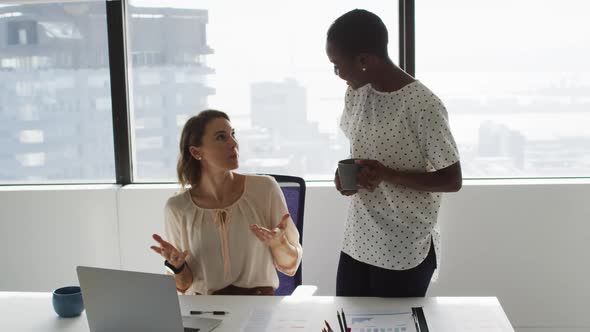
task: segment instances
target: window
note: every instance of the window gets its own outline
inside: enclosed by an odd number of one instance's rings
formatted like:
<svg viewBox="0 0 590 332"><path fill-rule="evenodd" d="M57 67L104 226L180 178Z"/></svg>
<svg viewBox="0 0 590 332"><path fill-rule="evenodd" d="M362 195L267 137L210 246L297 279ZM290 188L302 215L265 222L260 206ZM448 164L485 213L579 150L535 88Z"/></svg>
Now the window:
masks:
<svg viewBox="0 0 590 332"><path fill-rule="evenodd" d="M325 53L325 38L328 27L338 16L359 6L358 1L301 1L287 2L266 0L250 1L170 1L130 0L128 10L128 52L132 65L132 115L137 126L131 131L135 142L143 142L134 146L134 181L174 181L179 135L187 118L206 108L220 109L230 115L240 143L240 172L295 174L309 179L331 179L338 160L348 156L348 143L338 127L346 85L335 75ZM362 7L375 12L386 22L390 37L390 54L395 62L398 57L398 1L369 0L362 3ZM159 113L162 123L152 124L144 119ZM157 94L164 100L161 104L150 102ZM159 55L153 60L149 60L148 54Z"/></svg>
<svg viewBox="0 0 590 332"><path fill-rule="evenodd" d="M471 1L466 0L434 1L416 1L416 75L444 100L448 109L452 129L460 149L464 176L480 178L501 177L575 177L590 176L590 100L590 25L586 24L590 3L582 0L570 0L562 2L529 0Z"/></svg>
<svg viewBox="0 0 590 332"><path fill-rule="evenodd" d="M241 146L241 172L294 174L313 180L331 179L337 161L348 156L348 143L338 127L346 86L334 73L324 51L326 31L335 18L361 4L351 0L326 2L254 0L246 2L173 0L127 0L127 57L133 172L133 182L174 181L179 134L186 119L204 109L219 109L230 115ZM474 2L464 0L416 1L416 76L443 99L449 112L451 126L459 146L465 176L473 178L548 177L590 177L590 96L590 25L583 23L590 5L584 0L551 1L545 0ZM66 1L15 1L0 4L0 184L90 182L115 182L111 87L107 27L106 1L102 0ZM392 61L398 62L398 1L366 0L361 5L382 17L389 30Z"/></svg>
<svg viewBox="0 0 590 332"><path fill-rule="evenodd" d="M42 143L44 140L44 132L40 130L30 129L32 130L22 130L19 134L19 139L20 143L26 143L31 144Z"/></svg>
<svg viewBox="0 0 590 332"><path fill-rule="evenodd" d="M114 182L114 157L108 62L107 43L106 6L104 1L69 2L48 2L37 3L30 1L25 4L9 5L10 1L4 1L0 9L0 30L6 33L0 36L0 130L5 138L0 141L0 184L95 182Z"/></svg>
<svg viewBox="0 0 590 332"><path fill-rule="evenodd" d="M37 44L37 21L31 20L27 20L19 18L12 21L6 22L7 40L7 45L30 45Z"/></svg>

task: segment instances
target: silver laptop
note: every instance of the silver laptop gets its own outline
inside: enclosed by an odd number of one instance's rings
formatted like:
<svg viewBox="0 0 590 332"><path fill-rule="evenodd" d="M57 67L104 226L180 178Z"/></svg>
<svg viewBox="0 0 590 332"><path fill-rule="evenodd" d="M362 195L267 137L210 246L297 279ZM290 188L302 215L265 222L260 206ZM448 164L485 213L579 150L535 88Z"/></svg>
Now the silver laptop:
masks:
<svg viewBox="0 0 590 332"><path fill-rule="evenodd" d="M174 280L171 276L166 275L77 266L77 272L89 326L91 332L147 331L154 332L173 332L194 331L204 332L211 331L222 322L218 319L195 317L181 317L180 307Z"/></svg>

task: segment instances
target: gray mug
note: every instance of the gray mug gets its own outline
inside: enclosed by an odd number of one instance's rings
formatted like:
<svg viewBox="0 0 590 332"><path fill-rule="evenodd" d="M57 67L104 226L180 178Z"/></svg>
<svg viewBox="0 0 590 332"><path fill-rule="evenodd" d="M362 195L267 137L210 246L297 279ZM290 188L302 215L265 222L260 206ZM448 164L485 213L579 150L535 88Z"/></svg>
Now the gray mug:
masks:
<svg viewBox="0 0 590 332"><path fill-rule="evenodd" d="M346 159L338 162L338 175L340 179L341 190L357 190L357 175L360 169L360 165L355 164L355 159Z"/></svg>

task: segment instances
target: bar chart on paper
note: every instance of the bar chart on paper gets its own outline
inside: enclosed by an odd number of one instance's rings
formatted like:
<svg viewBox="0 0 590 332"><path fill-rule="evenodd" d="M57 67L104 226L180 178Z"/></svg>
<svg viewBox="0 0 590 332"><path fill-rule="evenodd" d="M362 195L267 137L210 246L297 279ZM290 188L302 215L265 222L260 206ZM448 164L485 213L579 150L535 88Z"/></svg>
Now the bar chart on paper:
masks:
<svg viewBox="0 0 590 332"><path fill-rule="evenodd" d="M352 332L416 332L416 330L412 314L411 312L397 312L393 313L389 312L390 313L347 313L348 326L351 328Z"/></svg>

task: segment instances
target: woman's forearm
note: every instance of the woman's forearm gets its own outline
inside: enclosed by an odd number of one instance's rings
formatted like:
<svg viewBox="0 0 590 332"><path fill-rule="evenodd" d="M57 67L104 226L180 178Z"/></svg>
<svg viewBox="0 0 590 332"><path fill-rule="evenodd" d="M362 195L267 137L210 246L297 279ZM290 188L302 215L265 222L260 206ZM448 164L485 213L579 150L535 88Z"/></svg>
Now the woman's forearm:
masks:
<svg viewBox="0 0 590 332"><path fill-rule="evenodd" d="M297 270L300 259L301 250L299 248L299 244L293 245L285 238L284 242L270 249L276 264L279 269L284 273L288 275L294 275Z"/></svg>
<svg viewBox="0 0 590 332"><path fill-rule="evenodd" d="M395 171L391 169L388 169L383 179L387 182L411 188L416 190L432 192L456 192L462 187L462 178L460 164L456 163L446 168L432 172L405 172Z"/></svg>
<svg viewBox="0 0 590 332"><path fill-rule="evenodd" d="M193 277L192 272L189 266L185 264L185 267L180 274L173 275L176 283L176 287L178 291L183 292L185 292L191 285L193 281Z"/></svg>

